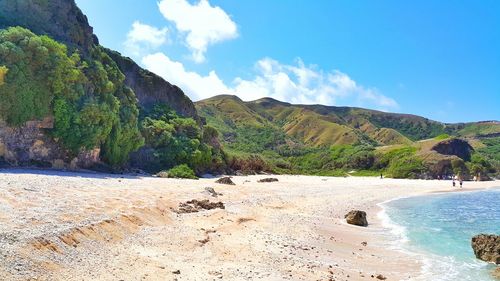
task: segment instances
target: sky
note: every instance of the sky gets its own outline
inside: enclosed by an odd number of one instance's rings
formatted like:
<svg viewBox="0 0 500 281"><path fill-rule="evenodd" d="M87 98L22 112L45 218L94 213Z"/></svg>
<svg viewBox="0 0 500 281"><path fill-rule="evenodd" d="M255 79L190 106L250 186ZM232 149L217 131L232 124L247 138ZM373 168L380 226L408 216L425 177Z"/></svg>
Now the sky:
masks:
<svg viewBox="0 0 500 281"><path fill-rule="evenodd" d="M384 111L410 113L445 122L463 122L487 120L500 120L500 0L419 1L379 0L371 1L323 0L75 0L86 16L103 46L116 50L134 59L137 63L180 87L194 101L222 94L234 94L247 101L267 97L294 103L365 107Z"/></svg>

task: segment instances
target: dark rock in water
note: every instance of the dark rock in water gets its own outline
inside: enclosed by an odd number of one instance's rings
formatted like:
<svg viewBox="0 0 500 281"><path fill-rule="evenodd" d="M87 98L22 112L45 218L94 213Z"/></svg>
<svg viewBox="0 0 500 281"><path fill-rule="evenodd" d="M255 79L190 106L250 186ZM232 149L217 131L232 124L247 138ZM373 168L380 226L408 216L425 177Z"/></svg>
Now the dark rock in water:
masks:
<svg viewBox="0 0 500 281"><path fill-rule="evenodd" d="M216 182L216 183L230 185L235 185L235 184L231 179L231 177L223 177L219 179Z"/></svg>
<svg viewBox="0 0 500 281"><path fill-rule="evenodd" d="M349 224L366 227L368 224L366 217L366 212L358 210L351 210L347 215L346 213L345 218L348 224Z"/></svg>
<svg viewBox="0 0 500 281"><path fill-rule="evenodd" d="M493 263L500 264L500 235L493 235L481 234L473 237L472 240L471 245L474 251L475 256L479 259L484 261Z"/></svg>
<svg viewBox="0 0 500 281"><path fill-rule="evenodd" d="M440 142L432 147L432 150L444 155L454 155L466 161L470 161L471 156L471 152L474 150L470 144L466 140L458 139L454 138L454 139L447 140Z"/></svg>
<svg viewBox="0 0 500 281"><path fill-rule="evenodd" d="M266 183L272 182L276 182L280 181L276 178L266 178L258 180L259 183Z"/></svg>

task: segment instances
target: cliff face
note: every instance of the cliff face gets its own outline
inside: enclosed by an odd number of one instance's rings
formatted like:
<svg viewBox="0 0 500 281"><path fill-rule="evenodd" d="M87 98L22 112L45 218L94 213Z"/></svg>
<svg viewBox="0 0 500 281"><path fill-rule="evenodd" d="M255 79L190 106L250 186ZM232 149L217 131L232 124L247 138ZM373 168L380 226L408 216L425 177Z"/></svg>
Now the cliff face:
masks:
<svg viewBox="0 0 500 281"><path fill-rule="evenodd" d="M132 60L130 58L124 57L118 52L106 49L107 54L115 61L120 69L126 75L125 84L134 91L141 107L149 108L153 105L159 103L166 103L180 115L186 117L192 117L196 120L199 119L193 102L189 99L179 87L171 84L155 74L147 70L143 69Z"/></svg>
<svg viewBox="0 0 500 281"><path fill-rule="evenodd" d="M27 122L24 126L16 128L9 127L4 122L0 121L0 166L33 166L45 168L71 169L82 168L91 168L95 163L99 162L99 154L100 150L97 148L93 150L83 151L77 155L73 155L67 151L63 150L55 140L45 134L44 130L53 128L53 120L50 116L43 120Z"/></svg>
<svg viewBox="0 0 500 281"><path fill-rule="evenodd" d="M86 54L94 44L98 44L97 38L93 33L93 29L89 24L87 18L76 5L74 0L2 0L0 3L0 28L4 28L10 26L21 26L29 29L35 33L47 35L58 41L62 42L72 47L78 48Z"/></svg>
<svg viewBox="0 0 500 281"><path fill-rule="evenodd" d="M446 140L441 142L435 145L432 150L436 151L441 154L446 155L454 155L466 161L470 160L473 149L471 145L467 141L460 139L456 139Z"/></svg>
<svg viewBox="0 0 500 281"><path fill-rule="evenodd" d="M77 6L74 0L0 0L0 28L12 26L19 26L27 28L37 34L44 34L71 47L81 50L85 56L94 45L99 45L98 39L93 33L93 29L89 24L87 18ZM123 57L117 52L107 50L108 54L113 58L126 77L125 84L134 90L140 105L147 108L156 103L166 103L179 114L185 117L192 117L199 121L193 102L176 86L171 84L155 74L143 69L130 59Z"/></svg>

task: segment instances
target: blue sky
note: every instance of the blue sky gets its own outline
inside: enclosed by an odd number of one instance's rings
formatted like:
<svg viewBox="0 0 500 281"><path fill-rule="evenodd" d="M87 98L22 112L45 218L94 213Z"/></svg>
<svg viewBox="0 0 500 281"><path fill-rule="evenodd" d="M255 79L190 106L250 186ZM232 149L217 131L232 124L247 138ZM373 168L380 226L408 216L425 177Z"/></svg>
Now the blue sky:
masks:
<svg viewBox="0 0 500 281"><path fill-rule="evenodd" d="M119 51L180 87L194 100L220 94L236 94L246 101L268 96L295 103L317 103L365 107L395 112L411 113L446 122L474 121L500 119L500 1L388 1L224 0L105 0L75 0L87 16L102 45Z"/></svg>

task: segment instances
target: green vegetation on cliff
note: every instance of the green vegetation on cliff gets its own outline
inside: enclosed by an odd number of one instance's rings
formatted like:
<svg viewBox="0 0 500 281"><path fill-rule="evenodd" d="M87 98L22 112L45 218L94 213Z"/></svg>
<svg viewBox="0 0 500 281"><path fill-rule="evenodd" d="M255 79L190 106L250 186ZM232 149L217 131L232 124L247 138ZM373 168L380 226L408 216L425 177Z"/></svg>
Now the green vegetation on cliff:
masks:
<svg viewBox="0 0 500 281"><path fill-rule="evenodd" d="M6 73L7 75L8 69L8 68L4 66L0 66L0 85L1 87L4 83Z"/></svg>
<svg viewBox="0 0 500 281"><path fill-rule="evenodd" d="M0 50L1 76L3 84L0 88L0 117L13 127L18 127L31 120L40 120L49 116L53 117L54 127L47 132L75 155L82 150L101 148L101 158L112 167L119 168L128 162L130 154L144 145L152 148L153 161L149 164L151 172L166 169L184 163L199 171L209 169L213 162L224 162L219 150L204 142L204 137L216 146L218 142L216 132L208 128L206 137L200 125L193 119L180 117L166 105L160 103L151 110L143 109L140 117L135 93L124 84L125 77L101 46L92 47L88 56L81 58L77 51L70 53L65 45L57 42L45 35L39 36L26 29L19 27L12 27L0 31Z"/></svg>
<svg viewBox="0 0 500 281"><path fill-rule="evenodd" d="M133 92L123 85L124 77L110 58L98 47L93 48L90 58L81 59L77 51L69 54L65 45L57 42L46 36L39 36L26 29L19 27L13 27L0 31L0 61L10 70L5 74L4 84L1 89L0 117L12 126L19 126L31 120L38 120L48 116L54 116L54 127L50 133L61 141L66 148L76 153L80 150L103 146L103 156L111 165L116 166L124 164L130 152L136 150L143 142L137 126L138 110Z"/></svg>
<svg viewBox="0 0 500 281"><path fill-rule="evenodd" d="M181 118L172 110L166 106L157 105L150 111L145 113L145 117L141 123L141 129L146 141L146 146L152 149L149 153L152 160L149 164L148 170L155 171L171 168L180 163L184 163L188 165L193 169L203 170L209 167L213 158L212 157L216 152L213 147L203 142L203 131L193 118Z"/></svg>

